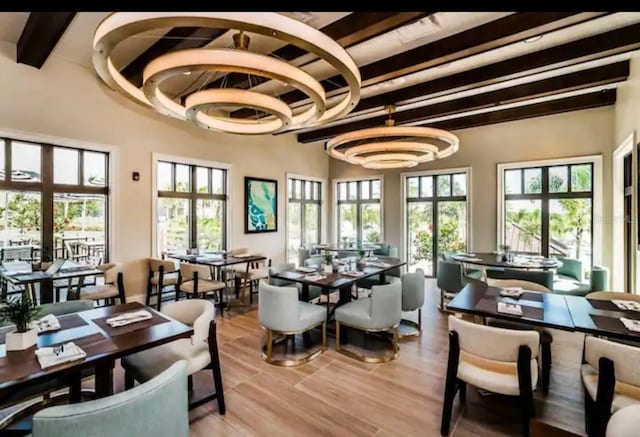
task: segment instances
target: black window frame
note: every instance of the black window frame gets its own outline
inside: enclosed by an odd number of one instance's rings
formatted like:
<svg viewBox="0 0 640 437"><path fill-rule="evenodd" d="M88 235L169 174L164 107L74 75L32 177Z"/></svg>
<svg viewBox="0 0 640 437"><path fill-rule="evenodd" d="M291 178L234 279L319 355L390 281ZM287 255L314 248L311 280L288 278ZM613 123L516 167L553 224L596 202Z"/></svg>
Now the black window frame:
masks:
<svg viewBox="0 0 640 437"><path fill-rule="evenodd" d="M162 159L158 159L155 164L157 173L158 166L162 163L171 165L171 190L158 190L158 178L156 178L156 193L157 199L163 198L184 199L189 200L188 235L189 247L184 249L198 248L197 221L197 201L202 199L209 200L218 200L223 202L223 218L221 226L222 232L222 249L226 251L228 243L227 227L228 223L228 169L212 166L173 161ZM188 191L176 191L176 165L188 166L189 170L189 182ZM198 192L197 175L197 168L204 168L208 169L208 193ZM222 171L222 194L213 194L213 170ZM156 209L156 227L158 218ZM160 252L159 246L156 250Z"/></svg>
<svg viewBox="0 0 640 437"><path fill-rule="evenodd" d="M49 262L57 257L55 252L54 215L54 200L55 194L92 194L105 196L105 234L103 262L108 262L109 258L110 236L110 187L109 168L111 156L110 152L87 148L71 147L66 145L7 137L0 137L0 147L4 147L4 179L0 179L0 190L5 191L41 193L40 234L40 261ZM14 142L40 146L40 182L28 182L14 181L12 177L12 146ZM53 155L56 148L78 151L78 184L58 184L54 182L54 159ZM95 186L85 185L84 176L84 152L105 154L105 170L104 186Z"/></svg>
<svg viewBox="0 0 640 437"><path fill-rule="evenodd" d="M339 181L336 184L336 206L337 226L336 232L338 244L341 240L340 229L341 216L340 218L340 205L348 204L349 205L356 205L356 245L362 244L362 217L361 206L365 204L376 204L380 205L380 233L379 238L382 242L384 233L383 224L383 212L382 208L383 182L382 178L371 178L367 179L358 179ZM362 186L366 182L369 186L369 199L362 199ZM380 188L377 198L373 199L373 182L378 180ZM356 195L355 199L350 199L351 191L349 184L356 183ZM340 200L340 189L342 185L346 186L346 199Z"/></svg>

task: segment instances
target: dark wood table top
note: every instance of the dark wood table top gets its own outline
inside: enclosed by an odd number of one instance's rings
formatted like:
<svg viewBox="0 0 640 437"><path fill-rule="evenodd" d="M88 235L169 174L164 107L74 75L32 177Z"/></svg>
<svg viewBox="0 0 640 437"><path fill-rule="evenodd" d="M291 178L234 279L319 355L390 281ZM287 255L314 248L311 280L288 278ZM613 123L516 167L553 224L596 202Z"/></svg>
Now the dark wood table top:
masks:
<svg viewBox="0 0 640 437"><path fill-rule="evenodd" d="M338 289L350 286L363 279L371 277L405 265L405 262L398 263L387 263L388 265L384 267L367 266L363 267L358 266L355 270L363 272L364 275L356 277L345 275L342 272L327 274L320 272L320 274L325 275L325 279L315 281L306 279L306 276L314 273L307 273L295 270L286 271L276 274L271 277L314 286L317 286L326 289Z"/></svg>
<svg viewBox="0 0 640 437"><path fill-rule="evenodd" d="M574 330L574 323L564 296L538 292L528 291L519 299L508 298L499 296L499 288L489 286L481 281L473 281L465 286L446 307L452 311L505 320L518 321L533 325L572 331ZM516 316L497 312L497 301L520 304L523 308L524 316Z"/></svg>
<svg viewBox="0 0 640 437"><path fill-rule="evenodd" d="M0 344L0 400L7 391L14 390L24 385L61 377L74 371L93 366L102 360L114 360L123 356L182 338L187 338L194 334L192 328L137 302L133 302L74 313L83 320L66 323L61 322L62 328L57 331L40 334L38 340L38 347L52 346L72 341L82 348L88 355L83 359L42 370L35 354L36 347L21 351L6 352L4 343ZM144 309L152 314L154 318L122 327L112 328L103 321L107 318L121 313Z"/></svg>
<svg viewBox="0 0 640 437"><path fill-rule="evenodd" d="M587 298L576 296L565 296L566 301L570 311L576 331L602 336L618 338L630 341L635 341L640 342L640 332L629 331L619 319L621 317L632 319L640 319L640 312L621 310L616 307L611 301L605 300L585 299Z"/></svg>
<svg viewBox="0 0 640 437"><path fill-rule="evenodd" d="M217 267L221 267L235 264L248 263L266 260L266 257L262 255L254 255L247 257L240 257L221 255L217 256L213 254L209 255L192 255L168 253L166 256L181 261L206 265Z"/></svg>
<svg viewBox="0 0 640 437"><path fill-rule="evenodd" d="M522 256L522 258L527 258L527 262L520 262L520 256L516 256L516 262L503 262L501 256L493 253L476 253L471 254L456 254L451 257L456 261L472 264L493 267L497 267L517 269L541 269L545 270L550 269L560 268L561 264L557 259L554 263L542 263L543 258Z"/></svg>
<svg viewBox="0 0 640 437"><path fill-rule="evenodd" d="M21 285L31 283L35 283L47 280L63 280L82 277L93 276L99 276L104 274L103 271L90 267L80 270L69 270L65 271L61 270L52 275L48 275L43 272L36 271L34 272L12 273L4 271L0 271L0 275L8 281L15 285Z"/></svg>

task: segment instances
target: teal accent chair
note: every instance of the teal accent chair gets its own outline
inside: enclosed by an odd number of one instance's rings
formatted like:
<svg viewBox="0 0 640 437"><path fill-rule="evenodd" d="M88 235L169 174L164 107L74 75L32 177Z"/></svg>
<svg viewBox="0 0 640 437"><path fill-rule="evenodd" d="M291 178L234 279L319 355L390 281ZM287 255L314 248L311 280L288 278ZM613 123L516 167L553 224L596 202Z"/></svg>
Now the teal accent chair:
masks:
<svg viewBox="0 0 640 437"><path fill-rule="evenodd" d="M33 421L33 437L45 437L54 436L77 437L93 436L100 437L132 436L141 437L187 437L189 433L187 386L187 362L181 359L154 378L132 389L104 398L86 402L47 408L35 414Z"/></svg>
<svg viewBox="0 0 640 437"><path fill-rule="evenodd" d="M544 286L551 290L553 289L554 281L554 276L552 271L544 271L526 270L505 268L500 279L514 279L527 281L536 283Z"/></svg>
<svg viewBox="0 0 640 437"><path fill-rule="evenodd" d="M480 269L470 268L464 268L464 276L471 279L481 280L482 276L482 272ZM456 253L451 251L443 251L439 254L443 260L454 262L453 257Z"/></svg>
<svg viewBox="0 0 640 437"><path fill-rule="evenodd" d="M397 247L390 244L384 243L375 243L375 244L380 246L380 248L373 251L373 255L377 255L390 257L397 258L399 253L399 252Z"/></svg>
<svg viewBox="0 0 640 437"><path fill-rule="evenodd" d="M303 266L305 261L306 260L311 257L311 253L310 250L300 247L302 248L299 248L297 253L298 257L298 266Z"/></svg>
<svg viewBox="0 0 640 437"><path fill-rule="evenodd" d="M593 266L590 277L590 292L602 291L606 291L610 289L609 284L609 271L607 267L601 266Z"/></svg>
<svg viewBox="0 0 640 437"><path fill-rule="evenodd" d="M444 303L446 293L453 294L457 294L467 283L463 277L461 263L454 261L450 261L438 259L436 280L437 286L440 290L440 309L445 310Z"/></svg>
<svg viewBox="0 0 640 437"><path fill-rule="evenodd" d="M555 294L566 295L584 296L591 291L591 284L582 282L582 262L577 259L561 257L557 258L562 264L556 271L552 289Z"/></svg>

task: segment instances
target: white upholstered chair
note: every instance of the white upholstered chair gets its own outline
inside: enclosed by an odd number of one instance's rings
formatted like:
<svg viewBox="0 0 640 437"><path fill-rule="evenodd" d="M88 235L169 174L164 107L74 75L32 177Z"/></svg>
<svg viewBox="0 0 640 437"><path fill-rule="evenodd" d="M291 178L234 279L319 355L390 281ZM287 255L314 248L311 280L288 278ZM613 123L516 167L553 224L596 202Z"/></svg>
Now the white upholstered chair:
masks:
<svg viewBox="0 0 640 437"><path fill-rule="evenodd" d="M146 298L146 305L151 305L151 296L157 296L156 308L161 311L162 294L168 286L178 293L175 289L178 282L178 272L174 261L154 258L149 258L148 262L149 268L149 273Z"/></svg>
<svg viewBox="0 0 640 437"><path fill-rule="evenodd" d="M582 380L585 390L585 416L588 435L593 436L603 436L611 414L631 405L640 404L640 348L589 336L585 338L584 353L584 363L581 369Z"/></svg>
<svg viewBox="0 0 640 437"><path fill-rule="evenodd" d="M225 287L225 283L212 278L211 273L211 268L206 265L202 265L186 263L180 263L179 283L176 295L176 300L180 298L180 293L184 293L191 297L205 297L207 293L216 292L221 292ZM217 297L221 300L221 295Z"/></svg>
<svg viewBox="0 0 640 437"><path fill-rule="evenodd" d="M640 404L638 405L633 405L622 408L612 415L608 423L606 430L606 437L638 437L640 426Z"/></svg>
<svg viewBox="0 0 640 437"><path fill-rule="evenodd" d="M335 310L336 332L336 351L365 362L374 363L381 363L395 359L399 355L398 338L398 326L402 317L402 288L400 283L384 285L374 285L371 290L371 297L361 298L342 305ZM392 353L385 353L375 356L361 354L344 347L341 343L340 332L341 325L367 332L375 332L392 331L393 335L391 343Z"/></svg>
<svg viewBox="0 0 640 437"><path fill-rule="evenodd" d="M418 319L417 323L410 320L402 319L401 324L415 328L414 332L410 332L405 334L400 333L399 338L414 336L420 336L422 332L422 310L425 300L425 278L424 271L418 268L414 273L406 273L401 276L402 292L402 311L407 312L418 311Z"/></svg>
<svg viewBox="0 0 640 437"><path fill-rule="evenodd" d="M115 304L116 297L120 303L126 303L122 267L120 263L110 263L97 266L96 269L104 272L104 278L98 279L96 284L83 287L80 291L79 299L97 301L103 300L105 304Z"/></svg>
<svg viewBox="0 0 640 437"><path fill-rule="evenodd" d="M323 307L298 300L298 288L294 286L285 286L281 287L262 282L259 285L259 306L258 310L259 322L267 331L267 343L262 349L262 358L265 362L281 366L295 366L303 364L317 357L326 350L326 313ZM322 346L303 357L295 359L285 359L279 360L273 358L273 334L292 335L303 333L312 329L322 324Z"/></svg>
<svg viewBox="0 0 640 437"><path fill-rule="evenodd" d="M187 373L189 377L189 391L192 384L191 375L206 368L212 370L215 389L215 393L190 403L189 408L194 408L212 400L217 399L219 414L225 414L225 405L216 334L215 307L210 301L202 299L189 299L170 303L163 308L163 313L193 328L194 333L191 338L181 339L150 349L124 357L121 361L122 366L125 370L125 388L133 387L134 381L143 382L147 381L159 374L175 362L181 360L187 360Z"/></svg>
<svg viewBox="0 0 640 437"><path fill-rule="evenodd" d="M443 436L448 436L454 397L459 390L461 403L465 402L467 384L492 392L504 395L518 397L520 402L523 432L528 435L529 421L533 414L533 391L536 387L538 376L538 367L537 358L538 354L539 334L535 331L522 331L491 327L465 321L449 315L449 354L446 377L441 432Z"/></svg>

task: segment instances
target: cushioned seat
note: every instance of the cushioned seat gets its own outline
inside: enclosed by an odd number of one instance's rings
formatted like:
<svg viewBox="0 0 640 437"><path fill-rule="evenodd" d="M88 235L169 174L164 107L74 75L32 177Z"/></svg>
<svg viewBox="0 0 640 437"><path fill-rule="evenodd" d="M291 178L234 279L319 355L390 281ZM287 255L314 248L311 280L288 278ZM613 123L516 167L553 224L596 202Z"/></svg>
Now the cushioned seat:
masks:
<svg viewBox="0 0 640 437"><path fill-rule="evenodd" d="M198 280L197 287L197 292L202 293L214 291L222 289L226 286L224 283L219 281L208 280L202 279L204 280ZM185 281L180 284L180 291L190 294L194 293L195 284L193 280L188 280L190 281Z"/></svg>
<svg viewBox="0 0 640 437"><path fill-rule="evenodd" d="M246 270L242 271L237 271L236 273L237 277L244 279L254 280L265 279L269 277L269 269L266 267L260 267L262 268L249 269L248 273Z"/></svg>
<svg viewBox="0 0 640 437"><path fill-rule="evenodd" d="M213 292L225 289L225 283L215 280L211 276L211 270L208 266L185 263L180 263L180 283L178 287L178 292L182 292L193 295L205 294L209 292ZM178 298L179 294L175 297Z"/></svg>
<svg viewBox="0 0 640 437"><path fill-rule="evenodd" d="M121 264L117 263L110 263L97 266L96 268L104 272L103 284L91 285L82 288L80 291L79 299L98 301L103 300L107 303L115 303L115 298L119 298L121 304L125 302L123 274L121 271Z"/></svg>
<svg viewBox="0 0 640 437"><path fill-rule="evenodd" d="M518 379L514 377L517 373L517 368L516 363L506 363L501 361L487 360L480 360L471 357L467 354L461 353L457 377L474 386L478 387L482 387L486 385L486 381L491 381L492 392L512 396L518 396L520 391ZM535 389L538 378L538 368L536 360L531 360L530 365L532 389Z"/></svg>
<svg viewBox="0 0 640 437"><path fill-rule="evenodd" d="M640 405L634 405L622 409L616 412L609 420L606 430L606 437L636 437L638 434L638 429L640 426Z"/></svg>
<svg viewBox="0 0 640 437"><path fill-rule="evenodd" d="M566 295L580 296L584 296L590 292L591 290L590 284L583 283L573 278L563 275L557 275L554 279L553 286L553 291L555 294Z"/></svg>
<svg viewBox="0 0 640 437"><path fill-rule="evenodd" d="M501 267L486 267L486 270L485 268L487 278L501 279L505 279L504 276L504 271L505 269Z"/></svg>
<svg viewBox="0 0 640 437"><path fill-rule="evenodd" d="M179 339L167 344L155 347L139 353L133 354L123 358L123 365L136 381L145 382L160 374L174 363L180 360L187 360L187 374L190 375L204 368L210 361L207 343L203 342L196 346L192 345L191 339Z"/></svg>
<svg viewBox="0 0 640 437"><path fill-rule="evenodd" d="M628 406L638 404L640 407L640 387L632 386L628 384L621 384L617 382L611 408L612 413ZM597 394L598 376L598 371L588 364L582 364L581 371L582 381L587 391L593 400L595 399Z"/></svg>
<svg viewBox="0 0 640 437"><path fill-rule="evenodd" d="M367 299L359 299L336 308L335 313L336 320L338 320L342 323L363 328L370 328L373 324L374 321L370 317L371 303L370 299L366 298Z"/></svg>
<svg viewBox="0 0 640 437"><path fill-rule="evenodd" d="M83 287L80 293L80 299L87 299L96 300L117 297L119 293L117 285L107 284L103 285L98 285Z"/></svg>
<svg viewBox="0 0 640 437"><path fill-rule="evenodd" d="M176 273L171 273L163 275L163 286L172 285L174 285L178 283L178 274ZM156 274L150 278L150 281L152 285L156 285L157 286L159 282L159 276L160 275Z"/></svg>
<svg viewBox="0 0 640 437"><path fill-rule="evenodd" d="M479 280L482 278L482 271L478 269L470 268L465 268L464 271L464 275L469 278Z"/></svg>

